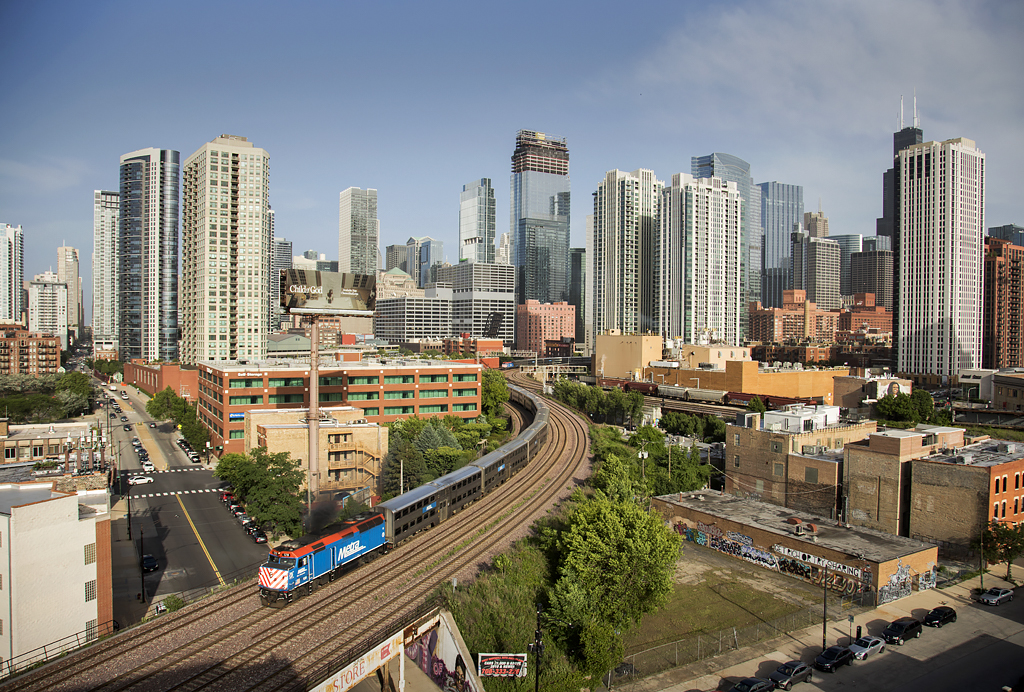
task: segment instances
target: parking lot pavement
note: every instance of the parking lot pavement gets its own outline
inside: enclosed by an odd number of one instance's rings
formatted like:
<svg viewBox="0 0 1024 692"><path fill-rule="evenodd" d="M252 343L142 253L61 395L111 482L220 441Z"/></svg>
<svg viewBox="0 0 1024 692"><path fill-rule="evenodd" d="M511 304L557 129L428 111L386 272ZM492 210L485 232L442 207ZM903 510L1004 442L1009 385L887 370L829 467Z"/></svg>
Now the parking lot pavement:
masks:
<svg viewBox="0 0 1024 692"><path fill-rule="evenodd" d="M885 653L832 675L816 672L813 684L800 684L795 689L894 690L929 677L947 677L928 685L926 689L969 689L963 681L953 681L948 677L959 675L976 684L981 679L999 683L984 688L998 690L1003 684L1013 684L1024 672L1024 664L1017 670L1024 647L1024 605L1013 603L991 609L974 603L971 597L972 589L980 586L980 576L951 587L914 593L910 596L855 616L854 621L829 621L826 631L828 645L848 645L859 624L866 634L878 635L887 623L900 617L911 616L920 619L931 609L940 605L950 605L958 611L958 622L937 630L926 628L921 639L909 642L903 647L889 646ZM710 659L674 669L634 682L613 685L614 689L626 692L706 692L727 690L742 678L755 676L766 677L780 663L791 660L812 661L822 648L822 628L819 624ZM982 656L979 652L1006 663L1006 669L997 673L990 667L977 672L983 677L971 679L975 665L963 665ZM985 588L1014 586L995 575L1005 573L1005 566L995 565L984 577ZM948 663L955 663L945 672L938 670Z"/></svg>

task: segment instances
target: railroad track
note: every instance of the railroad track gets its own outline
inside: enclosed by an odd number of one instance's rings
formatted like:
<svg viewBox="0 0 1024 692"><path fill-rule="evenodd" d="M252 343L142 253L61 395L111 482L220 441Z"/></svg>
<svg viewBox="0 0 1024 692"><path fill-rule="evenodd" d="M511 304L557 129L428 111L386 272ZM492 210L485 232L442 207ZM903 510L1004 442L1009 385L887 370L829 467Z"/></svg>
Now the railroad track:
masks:
<svg viewBox="0 0 1024 692"><path fill-rule="evenodd" d="M305 689L326 663L348 653L400 613L412 610L443 582L475 571L509 543L509 536L573 488L573 478L581 475L589 461L589 435L584 421L550 400L551 418L548 443L518 475L447 522L410 539L373 563L356 567L334 582L279 610L260 606L254 582L236 587L222 597L207 600L96 645L87 650L8 682L4 690L269 690ZM511 406L513 426L523 427L522 412ZM517 378L517 384L537 391L539 383Z"/></svg>

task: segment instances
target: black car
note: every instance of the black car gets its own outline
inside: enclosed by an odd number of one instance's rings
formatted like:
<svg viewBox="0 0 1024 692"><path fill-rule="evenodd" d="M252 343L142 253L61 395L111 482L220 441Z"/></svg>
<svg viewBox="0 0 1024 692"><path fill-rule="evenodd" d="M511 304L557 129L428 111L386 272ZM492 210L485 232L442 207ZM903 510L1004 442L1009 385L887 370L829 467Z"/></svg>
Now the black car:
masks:
<svg viewBox="0 0 1024 692"><path fill-rule="evenodd" d="M814 660L814 666L822 671L834 673L840 666L853 664L854 656L850 649L846 647L836 645L828 648Z"/></svg>
<svg viewBox="0 0 1024 692"><path fill-rule="evenodd" d="M260 529L256 529L250 534L255 544L267 543L267 536L265 532Z"/></svg>
<svg viewBox="0 0 1024 692"><path fill-rule="evenodd" d="M728 692L769 692L774 689L774 685L770 680L754 677L750 677L742 680L732 687Z"/></svg>
<svg viewBox="0 0 1024 692"><path fill-rule="evenodd" d="M922 630L921 622L911 617L904 617L896 620L889 624L882 633L882 637L885 639L887 643L901 645L907 640L911 638L917 638L921 636Z"/></svg>
<svg viewBox="0 0 1024 692"><path fill-rule="evenodd" d="M118 416L116 412L112 412L109 414L110 418L115 418L115 420Z"/></svg>
<svg viewBox="0 0 1024 692"><path fill-rule="evenodd" d="M132 426L129 424L125 424L123 427L123 429L127 431L131 431L132 430Z"/></svg>
<svg viewBox="0 0 1024 692"><path fill-rule="evenodd" d="M769 679L773 682L776 688L780 688L784 690L789 690L795 682L808 682L811 680L812 668L801 661L790 661L779 666L777 670L769 675Z"/></svg>
<svg viewBox="0 0 1024 692"><path fill-rule="evenodd" d="M159 564L154 556L150 554L144 554L139 562L143 572L151 572L155 571L159 568Z"/></svg>
<svg viewBox="0 0 1024 692"><path fill-rule="evenodd" d="M954 623L957 619L956 611L952 608L947 606L940 606L933 609L925 616L923 625L939 628L948 623Z"/></svg>

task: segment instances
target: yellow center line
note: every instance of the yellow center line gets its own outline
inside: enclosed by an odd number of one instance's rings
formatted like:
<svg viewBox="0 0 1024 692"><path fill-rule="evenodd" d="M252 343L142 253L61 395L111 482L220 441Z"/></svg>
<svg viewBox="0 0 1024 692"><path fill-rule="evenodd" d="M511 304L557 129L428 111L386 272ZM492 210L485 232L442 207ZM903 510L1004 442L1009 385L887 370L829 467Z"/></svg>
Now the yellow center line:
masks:
<svg viewBox="0 0 1024 692"><path fill-rule="evenodd" d="M202 549L210 563L211 566L221 586L225 586L226 584L201 538L195 525L190 516L185 508L180 495L175 496L185 515Z"/></svg>

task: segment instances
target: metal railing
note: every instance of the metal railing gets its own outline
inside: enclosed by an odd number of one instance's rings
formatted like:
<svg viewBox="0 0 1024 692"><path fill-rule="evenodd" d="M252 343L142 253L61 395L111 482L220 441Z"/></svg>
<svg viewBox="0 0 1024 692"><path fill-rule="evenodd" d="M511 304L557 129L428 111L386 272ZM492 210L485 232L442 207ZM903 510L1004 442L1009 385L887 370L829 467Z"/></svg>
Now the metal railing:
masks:
<svg viewBox="0 0 1024 692"><path fill-rule="evenodd" d="M619 682L637 680L673 668L714 657L726 652L740 649L777 636L813 625L822 623L822 606L818 604L770 621L764 621L740 628L732 627L713 632L700 634L625 656L623 662L615 670L615 680ZM845 619L847 610L858 605L853 601L846 599L829 600L830 621Z"/></svg>
<svg viewBox="0 0 1024 692"><path fill-rule="evenodd" d="M64 656L71 652L94 643L105 637L112 635L116 631L115 622L111 620L86 629L82 631L62 638L13 657L6 661L0 661L0 668L3 678L10 678L31 668L44 664L50 660Z"/></svg>

